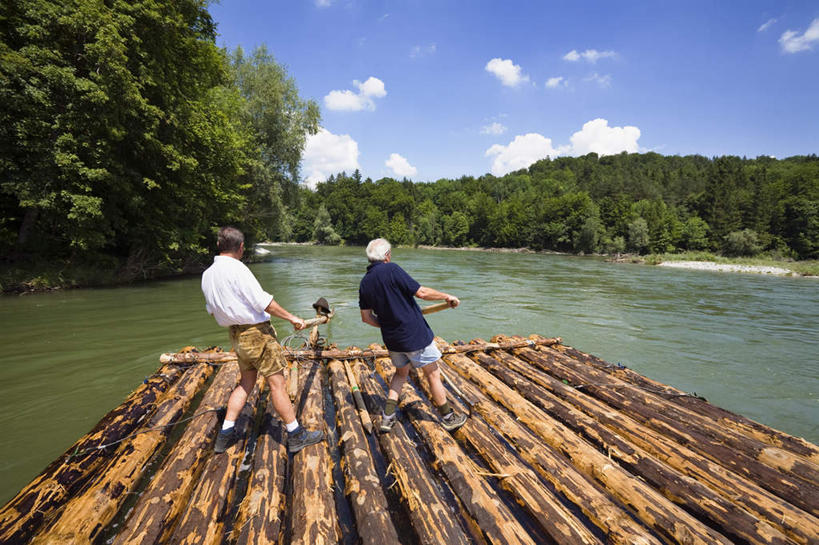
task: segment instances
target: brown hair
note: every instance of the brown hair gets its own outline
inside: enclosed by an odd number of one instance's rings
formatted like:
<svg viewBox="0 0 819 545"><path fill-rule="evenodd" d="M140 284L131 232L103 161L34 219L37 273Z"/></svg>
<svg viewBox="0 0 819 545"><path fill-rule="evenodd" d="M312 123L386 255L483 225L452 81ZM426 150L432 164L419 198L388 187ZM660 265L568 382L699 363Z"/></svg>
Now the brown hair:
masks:
<svg viewBox="0 0 819 545"><path fill-rule="evenodd" d="M217 247L220 252L229 253L234 253L238 251L244 241L244 236L242 232L234 227L227 226L221 228L219 231L217 241Z"/></svg>

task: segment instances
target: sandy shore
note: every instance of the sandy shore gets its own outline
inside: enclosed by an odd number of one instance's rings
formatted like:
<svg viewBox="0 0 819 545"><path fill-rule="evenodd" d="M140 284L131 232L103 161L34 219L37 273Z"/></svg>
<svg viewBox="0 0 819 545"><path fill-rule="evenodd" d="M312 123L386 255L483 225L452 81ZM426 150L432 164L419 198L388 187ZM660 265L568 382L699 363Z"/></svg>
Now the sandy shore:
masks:
<svg viewBox="0 0 819 545"><path fill-rule="evenodd" d="M676 268L680 268L724 272L740 272L764 274L777 275L788 275L795 274L791 270L779 267L755 265L729 264L725 264L703 261L671 261L659 263L659 266Z"/></svg>

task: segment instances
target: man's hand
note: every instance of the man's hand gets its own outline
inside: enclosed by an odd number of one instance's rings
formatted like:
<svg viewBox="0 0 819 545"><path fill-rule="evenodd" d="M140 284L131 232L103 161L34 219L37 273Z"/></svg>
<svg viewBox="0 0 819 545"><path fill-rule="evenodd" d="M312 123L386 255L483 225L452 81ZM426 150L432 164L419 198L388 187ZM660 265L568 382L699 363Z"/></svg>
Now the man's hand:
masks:
<svg viewBox="0 0 819 545"><path fill-rule="evenodd" d="M294 316L289 320L292 325L293 325L295 330L300 330L304 329L306 325L304 320L298 317Z"/></svg>
<svg viewBox="0 0 819 545"><path fill-rule="evenodd" d="M460 300L455 296L447 294L445 298L445 301L453 308L457 307L460 303Z"/></svg>

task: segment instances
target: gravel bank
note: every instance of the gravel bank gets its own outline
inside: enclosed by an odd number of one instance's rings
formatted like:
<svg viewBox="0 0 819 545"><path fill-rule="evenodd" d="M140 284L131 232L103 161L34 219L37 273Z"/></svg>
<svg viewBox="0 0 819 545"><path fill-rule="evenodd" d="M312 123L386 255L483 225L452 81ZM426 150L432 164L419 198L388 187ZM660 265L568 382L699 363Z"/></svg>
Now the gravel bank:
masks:
<svg viewBox="0 0 819 545"><path fill-rule="evenodd" d="M670 261L660 263L659 266L676 268L680 268L724 272L739 272L778 275L786 275L795 274L791 270L779 267L755 265L729 264L725 264L702 261Z"/></svg>

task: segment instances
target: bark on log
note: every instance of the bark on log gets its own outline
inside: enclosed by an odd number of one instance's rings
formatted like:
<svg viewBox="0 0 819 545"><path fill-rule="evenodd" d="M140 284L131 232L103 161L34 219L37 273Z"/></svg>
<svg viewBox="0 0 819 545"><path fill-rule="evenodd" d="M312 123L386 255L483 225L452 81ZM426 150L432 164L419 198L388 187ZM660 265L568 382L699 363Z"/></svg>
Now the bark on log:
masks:
<svg viewBox="0 0 819 545"><path fill-rule="evenodd" d="M544 353L524 348L512 350L515 354L550 374L570 383L648 426L737 473L744 476L789 502L815 515L819 514L819 487L796 477L784 468L774 469L772 460L781 461L780 455L786 458L795 458L784 451L750 440L738 443L731 438L721 440L714 438L720 432L710 429L716 425L701 416L667 402L634 386L593 369L576 369L577 363L559 353ZM754 457L745 453L757 446L762 447ZM737 446L745 447L745 452L740 451ZM789 469L797 469L797 463Z"/></svg>
<svg viewBox="0 0 819 545"><path fill-rule="evenodd" d="M728 427L742 434L773 446L778 447L805 458L814 463L819 464L819 447L802 438L793 436L714 405L703 399L690 395L685 392L646 377L626 367L620 368L599 358L565 345L555 345L555 349L579 361L592 365L621 379L647 389L662 392L662 396L677 404L717 421L720 425ZM538 335L531 335L531 339L536 340L545 338Z"/></svg>
<svg viewBox="0 0 819 545"><path fill-rule="evenodd" d="M356 524L361 541L365 545L383 545L398 542L398 535L390 517L387 501L381 486L358 413L355 407L352 392L347 383L345 364L338 360L330 360L328 367L336 408L336 419L340 436L340 442L343 446L342 463L346 484L345 493L350 500L356 520Z"/></svg>
<svg viewBox="0 0 819 545"><path fill-rule="evenodd" d="M495 491L479 474L473 463L452 437L440 424L438 419L415 392L412 385L408 383L405 387L400 407L437 459L450 484L478 525L492 543L505 544L534 544L533 540L505 505L498 501ZM392 364L389 358L378 358L375 362L380 374L387 380L392 376L384 370Z"/></svg>
<svg viewBox="0 0 819 545"><path fill-rule="evenodd" d="M764 521L786 534L797 543L808 543L812 536L819 535L819 523L811 516L751 482L687 448L676 443L659 433L636 422L619 412L571 387L511 355L503 351L494 351L487 355L470 355L472 359L491 369L497 361L588 414L593 419L671 467L708 486L729 501L734 502L762 521L755 522L740 514L746 521L745 533L749 536L760 533L751 542L763 542L771 533ZM724 533L738 535L743 526L735 521L723 522ZM729 508L724 511L727 518L733 510Z"/></svg>
<svg viewBox="0 0 819 545"><path fill-rule="evenodd" d="M143 474L146 464L162 445L169 434L172 426L186 410L194 397L212 372L211 365L201 364L187 370L182 378L159 400L157 408L142 432L129 438L120 447L115 458L81 495L75 497L69 502L54 525L36 536L31 542L38 545L71 543L75 545L90 544L114 517Z"/></svg>
<svg viewBox="0 0 819 545"><path fill-rule="evenodd" d="M650 530L637 522L619 505L610 497L602 492L585 476L576 469L559 453L549 448L544 448L542 440L536 436L483 394L479 388L456 373L452 372L447 375L459 388L474 401L473 410L479 414L514 446L523 459L527 461L535 470L587 516L592 523L605 533L609 542L615 545L661 545L660 541L650 534ZM451 370L449 362L449 355L445 360L445 365Z"/></svg>
<svg viewBox="0 0 819 545"><path fill-rule="evenodd" d="M468 545L472 543L460 521L453 511L457 508L449 503L440 489L449 487L446 483L436 483L440 479L430 472L427 466L418 453L418 448L407 435L400 420L388 434L378 434L379 445L389 464L388 472L394 477L398 492L405 503L413 527L423 545ZM362 360L353 360L353 369L371 411L380 413L385 398L382 386L370 374Z"/></svg>
<svg viewBox="0 0 819 545"><path fill-rule="evenodd" d="M260 376L236 422L239 439L218 455L210 450L206 453L209 457L185 509L182 514L169 542L175 545L214 545L222 542L235 493L235 483L245 452L247 440L253 426L260 390L264 384L264 379Z"/></svg>
<svg viewBox="0 0 819 545"><path fill-rule="evenodd" d="M544 532L560 545L583 544L604 544L577 517L564 507L560 500L547 488L534 471L519 456L504 445L486 423L479 417L472 415L463 426L454 433L459 442L470 445L481 457L497 478L500 484L532 517L540 526ZM427 396L431 396L428 381L420 377L417 371L413 376L415 384L423 389ZM449 401L455 410L466 412L464 404L456 398ZM406 403L423 402L414 392L410 392L405 399ZM378 372L384 372L383 365Z"/></svg>
<svg viewBox="0 0 819 545"><path fill-rule="evenodd" d="M454 355L447 358L459 374L474 381L487 395L511 411L526 425L548 444L566 455L579 470L592 477L603 486L617 499L632 508L639 519L650 528L674 542L688 545L692 544L711 545L718 543L729 544L729 540L700 522L639 479L629 473L585 441L577 436L563 424L557 421L467 357Z"/></svg>
<svg viewBox="0 0 819 545"><path fill-rule="evenodd" d="M325 438L323 442L305 448L295 455L293 461L293 490L291 514L291 545L319 545L339 543L341 536L337 521L332 474L332 461ZM302 389L299 397L303 400L303 407L298 421L307 428L324 430L322 379L322 370L320 361L306 361L300 366L299 379Z"/></svg>
<svg viewBox="0 0 819 545"><path fill-rule="evenodd" d="M219 371L204 396L191 421L134 507L122 530L114 539L113 545L152 545L166 542L174 528L178 516L186 505L203 467L205 460L211 453L213 437L220 423L216 409L226 406L228 398L239 377L238 365L224 365Z"/></svg>
<svg viewBox="0 0 819 545"><path fill-rule="evenodd" d="M174 384L182 374L182 369L174 363L162 367L129 395L123 403L104 416L90 432L82 437L24 488L0 510L0 543L25 543L46 522L50 522L68 499L79 494L85 487L114 456L119 446L117 442L132 433L155 407L156 400ZM115 444L110 447L99 449L99 445Z"/></svg>
<svg viewBox="0 0 819 545"><path fill-rule="evenodd" d="M291 402L295 401L298 394L299 386L299 359L292 359L288 365L287 386L287 392Z"/></svg>
<svg viewBox="0 0 819 545"><path fill-rule="evenodd" d="M337 349L319 350L284 350L284 355L287 360L304 360L311 359L315 360L330 359L352 359L389 356L389 352L383 348L362 350L355 348L351 348L344 350ZM225 352L214 354L203 352L191 353L165 353L160 356L160 362L164 364L173 363L181 364L188 363L237 361L235 352ZM485 346L462 345L449 347L449 353L464 353L479 350L518 348L528 346L553 345L561 343L561 338L541 338L537 340L521 340L501 345L496 343L489 343Z"/></svg>
<svg viewBox="0 0 819 545"><path fill-rule="evenodd" d="M368 434L372 434L373 426L372 421L364 403L357 380L347 359L342 363L349 385L361 423L364 429Z"/></svg>
<svg viewBox="0 0 819 545"><path fill-rule="evenodd" d="M287 456L285 431L272 402L268 398L266 411L263 416L255 448L252 473L246 494L241 504L232 533L236 540L237 545L266 544L278 542L286 502L285 491L285 481L288 457Z"/></svg>
<svg viewBox="0 0 819 545"><path fill-rule="evenodd" d="M784 545L790 542L785 535L720 495L703 484L666 465L640 448L627 442L601 424L598 420L563 402L536 383L538 377L531 375L524 376L510 370L489 355L483 354L472 354L476 361L532 402L603 450L631 472L644 478L668 498L702 519L710 520L725 534L751 543ZM629 418L619 415L623 425L629 427ZM595 414L603 419L607 416L602 409ZM663 457L668 464L671 453L664 453ZM631 429L631 433L640 433L636 426ZM609 418L618 419L613 414Z"/></svg>

